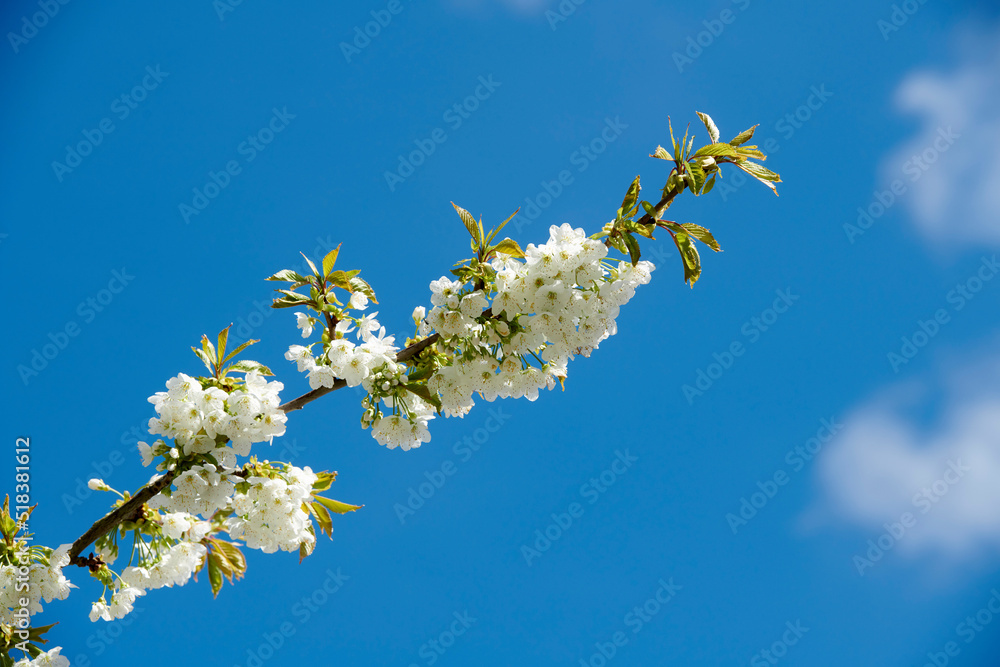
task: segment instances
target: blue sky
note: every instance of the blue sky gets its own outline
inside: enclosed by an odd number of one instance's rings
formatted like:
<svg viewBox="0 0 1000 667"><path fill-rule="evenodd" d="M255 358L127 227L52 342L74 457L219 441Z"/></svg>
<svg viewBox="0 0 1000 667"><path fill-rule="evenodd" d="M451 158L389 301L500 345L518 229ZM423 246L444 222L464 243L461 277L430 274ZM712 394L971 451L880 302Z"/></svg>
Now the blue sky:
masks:
<svg viewBox="0 0 1000 667"><path fill-rule="evenodd" d="M106 510L106 499L81 487L90 476L135 489L149 478L133 448L153 410L146 401L171 375L199 370L189 346L233 321L238 336L261 338L252 356L276 369L290 399L308 387L282 353L299 339L291 313L266 309L272 286L262 278L343 242L339 265L359 269L378 292L380 320L405 335L413 306L428 303L428 285L468 251L450 200L495 223L522 206L511 232L521 244L545 241L548 225L569 222L593 231L610 218L637 172L653 194L667 171L646 156L699 111L711 113L727 138L753 124L783 182L778 199L754 182L678 200L671 215L711 228L726 252L704 257L705 273L693 291L683 284L679 258L662 238L645 247L659 269L619 318L619 332L591 358L573 362L566 389L527 401L483 402L467 417L432 422L433 441L410 453L382 449L358 426L360 395L340 391L291 416L287 434L262 455L340 472L333 496L366 507L335 521L335 532L301 566L294 555L250 553L247 578L212 601L206 582L149 593L125 623L91 624L85 616L100 590L78 571L70 576L81 588L42 615L74 665L166 664L289 664L308 659L347 665L859 665L993 665L1000 648L1000 620L988 607L1000 580L1000 454L997 249L1000 23L991 3L607 2L404 0L332 7L324 3L56 4L50 18L33 18L45 2L5 2L3 72L0 255L9 295L2 337L9 399L4 438L32 437L37 538L48 545L71 541ZM51 340L61 349L34 374L22 372ZM529 558L523 550L547 531L558 538ZM702 372L716 376L700 395L683 392ZM422 490L428 498L411 514L398 511ZM385 24L367 42L356 35L378 18ZM400 161L424 146L411 173Z"/></svg>

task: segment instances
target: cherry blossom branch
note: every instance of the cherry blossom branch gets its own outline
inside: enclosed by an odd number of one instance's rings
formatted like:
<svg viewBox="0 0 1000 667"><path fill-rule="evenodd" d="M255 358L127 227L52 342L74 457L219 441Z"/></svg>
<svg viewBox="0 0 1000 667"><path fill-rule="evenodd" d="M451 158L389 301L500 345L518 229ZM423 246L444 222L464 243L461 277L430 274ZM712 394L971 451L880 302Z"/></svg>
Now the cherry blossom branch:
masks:
<svg viewBox="0 0 1000 667"><path fill-rule="evenodd" d="M73 543L69 553L70 563L81 567L92 565L92 559L80 557L81 552L99 538L114 530L123 522L138 513L144 504L170 485L179 473L175 469L143 487L133 496L119 507L107 514L95 523ZM336 379L332 387L319 387L281 405L280 409L286 413L298 410L321 397L347 386L346 380ZM672 204L673 199L683 191L683 187L669 190L652 210L636 220L636 224L645 225L655 225L659 216ZM435 344L440 338L439 333L435 333L399 351L396 356L397 363L403 363L419 355L422 351ZM487 317L492 317L492 309L487 309L482 314ZM606 243L610 244L610 236Z"/></svg>
<svg viewBox="0 0 1000 667"><path fill-rule="evenodd" d="M88 566L92 563L91 559L81 557L81 553L96 540L114 530L124 521L135 515L143 505L171 484L178 474L176 470L167 473L153 482L143 487L125 503L107 514L95 523L73 543L69 553L71 564L83 567ZM332 387L321 387L306 393L282 405L280 409L287 413L302 408L309 403L323 396L346 386L344 379L337 379ZM440 336L436 333L401 350L396 357L396 361L401 363L411 359L438 341ZM490 310L483 314L490 315Z"/></svg>
<svg viewBox="0 0 1000 667"><path fill-rule="evenodd" d="M80 557L81 552L99 538L114 530L124 521L134 516L141 510L142 506L170 484L177 475L177 471L169 471L163 476L141 488L134 496L117 508L107 514L95 523L73 543L69 552L70 564L85 567L92 563L90 559Z"/></svg>

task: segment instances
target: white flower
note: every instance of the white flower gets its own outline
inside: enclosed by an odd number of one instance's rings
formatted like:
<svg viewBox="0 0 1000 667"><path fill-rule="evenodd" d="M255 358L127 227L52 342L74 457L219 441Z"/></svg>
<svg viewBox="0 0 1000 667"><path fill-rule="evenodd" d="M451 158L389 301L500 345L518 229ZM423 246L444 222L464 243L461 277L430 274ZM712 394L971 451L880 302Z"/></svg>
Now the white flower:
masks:
<svg viewBox="0 0 1000 667"><path fill-rule="evenodd" d="M297 321L297 327L302 330L302 338L307 338L312 335L315 323L315 319L303 313L297 312L295 314Z"/></svg>
<svg viewBox="0 0 1000 667"><path fill-rule="evenodd" d="M192 516L186 513L179 512L165 514L162 520L161 528L166 535L174 539L180 539L183 534L192 527Z"/></svg>
<svg viewBox="0 0 1000 667"><path fill-rule="evenodd" d="M143 466L146 467L152 463L153 457L153 449L146 443L141 441L137 443L137 448L141 456Z"/></svg>
<svg viewBox="0 0 1000 667"><path fill-rule="evenodd" d="M88 488L92 490L107 491L110 487L101 479L93 478L88 481Z"/></svg>
<svg viewBox="0 0 1000 667"><path fill-rule="evenodd" d="M260 549L267 554L278 550L291 551L297 550L303 543L314 543L315 537L310 531L312 523L307 512L302 509L303 502L311 496L312 485L318 477L308 468L302 469L291 466L284 478L251 477L247 480L251 485L246 494L237 494L233 499L232 507L235 515L226 521L226 526L231 538L245 541L248 547Z"/></svg>
<svg viewBox="0 0 1000 667"><path fill-rule="evenodd" d="M425 318L426 314L426 310L424 306L417 306L412 313L412 317L415 325L420 325L421 321Z"/></svg>
<svg viewBox="0 0 1000 667"><path fill-rule="evenodd" d="M439 280L431 281L430 286L432 292L431 303L436 306L441 306L445 305L451 296L456 296L462 287L463 283L442 276Z"/></svg>
<svg viewBox="0 0 1000 667"><path fill-rule="evenodd" d="M102 619L106 621L111 621L113 618L109 609L103 598L100 599L92 604L92 608L89 614L89 618L92 622L96 622L98 619Z"/></svg>
<svg viewBox="0 0 1000 667"><path fill-rule="evenodd" d="M33 659L24 658L16 663L14 663L14 667L69 667L70 663L68 659L60 654L62 647L57 647L41 653Z"/></svg>
<svg viewBox="0 0 1000 667"><path fill-rule="evenodd" d="M284 356L289 361L297 362L298 371L302 372L306 371L310 363L314 363L310 349L304 346L296 345L291 345Z"/></svg>
<svg viewBox="0 0 1000 667"><path fill-rule="evenodd" d="M379 330L380 325L376 317L379 313L377 311L362 317L358 324L358 334L364 341L368 341L372 336L371 332Z"/></svg>
<svg viewBox="0 0 1000 667"><path fill-rule="evenodd" d="M348 303L348 307L357 310L363 310L367 308L370 299L364 294L360 292L353 292Z"/></svg>

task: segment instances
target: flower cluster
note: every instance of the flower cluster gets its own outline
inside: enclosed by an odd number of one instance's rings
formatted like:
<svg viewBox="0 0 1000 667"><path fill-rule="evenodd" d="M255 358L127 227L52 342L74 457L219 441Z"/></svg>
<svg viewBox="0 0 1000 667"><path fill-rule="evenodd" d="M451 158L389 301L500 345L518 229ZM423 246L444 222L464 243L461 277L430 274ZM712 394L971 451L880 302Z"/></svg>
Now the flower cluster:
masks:
<svg viewBox="0 0 1000 667"><path fill-rule="evenodd" d="M385 330L375 318L377 312L355 320L345 318L339 322L334 330L339 337L327 344L322 353L314 357L310 347L293 344L285 354L285 358L296 363L299 371L308 373L310 388L333 387L337 379L341 379L350 387L358 386L374 375L381 372L389 376L397 371L395 359L398 348L393 345L394 337L385 335ZM356 343L345 336L354 331L360 343Z"/></svg>
<svg viewBox="0 0 1000 667"><path fill-rule="evenodd" d="M177 477L173 482L174 488L169 495L161 494L150 500L148 506L163 509L168 512L175 512L207 516L216 510L226 509L235 488L235 484L241 482L241 478L218 468L210 463L194 466Z"/></svg>
<svg viewBox="0 0 1000 667"><path fill-rule="evenodd" d="M488 263L488 270L472 280L460 271L453 271L459 279L443 277L430 283L432 310L419 307L413 312L419 336L439 335L432 368L418 368L394 361L398 350L372 315L357 319L339 311L323 337L322 352L314 357L310 346L291 345L285 356L308 375L311 388L334 387L338 380L350 386L364 386L362 426L371 426L373 437L383 446L408 450L431 440L427 424L439 411L447 416L464 416L473 406L475 393L489 401L507 397L537 399L540 390L553 388L566 377L568 361L576 355L589 356L605 338L615 334L620 307L633 298L637 285L649 283L654 266L648 262L610 262L606 243L587 237L584 231L566 224L551 227L548 242L539 246L529 245L522 255L514 242L497 248ZM312 333L316 319L297 312L298 324L306 337ZM360 345L346 339L356 323Z"/></svg>
<svg viewBox="0 0 1000 667"><path fill-rule="evenodd" d="M67 598L71 588L75 588L61 571L70 563L68 554L70 547L67 543L54 550L43 547L24 548L31 558L30 565L19 563L0 564L0 623L11 625L16 624L15 610L26 608L31 616L42 611L41 601L48 603L56 599L63 600ZM25 589L23 581L18 585L19 572L25 565L28 569L28 585Z"/></svg>
<svg viewBox="0 0 1000 667"><path fill-rule="evenodd" d="M285 472L270 470L271 476L253 476L246 479L247 490L237 493L232 500L233 516L226 520L226 529L231 538L245 541L248 547L260 549L265 553L272 553L278 550L291 551L298 550L302 544L310 545L316 543L310 516L303 508L303 503L310 498L314 484L318 478L311 469L288 466Z"/></svg>
<svg viewBox="0 0 1000 667"><path fill-rule="evenodd" d="M269 382L256 371L246 372L245 382L231 392L212 386L206 387L198 380L182 373L166 382L168 392L158 392L149 399L159 416L149 420L150 434L164 436L174 440L184 455L209 453L229 459L233 455L247 456L253 443L266 441L285 432L286 415L280 408L279 392L284 386L279 382ZM153 449L141 442L140 449L145 465L152 460Z"/></svg>
<svg viewBox="0 0 1000 667"><path fill-rule="evenodd" d="M69 667L70 663L68 659L60 654L62 647L57 647L47 651L43 652L33 659L25 658L14 663L14 667Z"/></svg>
<svg viewBox="0 0 1000 667"><path fill-rule="evenodd" d="M502 254L492 261L496 281L482 290L469 291L464 283L446 278L431 282L433 308L427 316L425 325L438 331L454 353L454 363L441 367L429 381L429 387L440 396L443 412L449 416L464 416L474 404L473 396L476 392L489 401L506 397L536 399L540 389L551 388L566 375L567 362L577 354L588 356L605 339L617 332L616 320L620 307L633 297L637 285L648 283L654 266L649 262L606 264L607 247L602 242L587 238L584 231L565 224L551 227L549 241L541 246L527 245L524 262ZM492 290L491 318L481 317L487 303L486 289Z"/></svg>
<svg viewBox="0 0 1000 667"><path fill-rule="evenodd" d="M164 587L183 586L202 565L207 549L198 542L209 532L209 523L188 515L184 517L174 517L175 525L178 519L188 525L183 534L177 533L183 540L155 555L141 567L127 567L115 583L110 602L105 602L103 594L90 608L90 621L100 620L111 621L123 617L131 612L136 598L145 595L146 591Z"/></svg>

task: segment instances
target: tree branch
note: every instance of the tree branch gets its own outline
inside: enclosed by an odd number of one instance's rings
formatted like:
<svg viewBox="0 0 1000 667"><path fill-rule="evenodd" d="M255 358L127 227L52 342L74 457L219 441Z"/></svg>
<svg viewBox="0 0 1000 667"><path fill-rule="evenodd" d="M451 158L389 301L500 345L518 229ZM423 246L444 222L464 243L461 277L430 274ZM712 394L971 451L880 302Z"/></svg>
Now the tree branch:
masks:
<svg viewBox="0 0 1000 667"><path fill-rule="evenodd" d="M89 559L83 558L79 555L97 539L113 531L124 521L139 511L144 504L170 485L178 475L177 471L170 471L154 482L143 487L125 503L107 514L95 523L72 544L69 554L71 564L83 567L90 564ZM287 413L302 408L309 403L323 396L346 386L346 381L338 378L332 387L322 387L308 392L282 405L280 409ZM398 352L395 360L400 363L410 360L439 340L440 335L436 333ZM492 313L488 310L483 313L488 316Z"/></svg>
<svg viewBox="0 0 1000 667"><path fill-rule="evenodd" d="M123 505L110 512L94 524L74 542L69 553L71 565L86 566L90 560L80 557L81 552L96 540L114 530L124 521L141 509L142 505L147 502L172 483L178 473L172 470L154 482L143 487ZM337 379L332 387L321 387L310 391L279 406L286 413L298 410L321 397L347 386L343 379ZM422 351L436 343L440 338L439 333L435 333L399 351L396 357L397 363L403 363L419 355ZM669 207L675 197L684 190L671 190L662 198L653 211L659 214ZM646 225L655 224L655 219L649 212L635 222ZM482 314L492 318L492 310L488 309Z"/></svg>
<svg viewBox="0 0 1000 667"><path fill-rule="evenodd" d="M117 528L121 523L141 510L142 506L170 484L176 476L176 471L168 471L165 475L141 488L138 492L122 505L109 513L95 523L73 543L69 552L70 564L81 566L89 566L88 560L80 557L81 552L96 540Z"/></svg>

